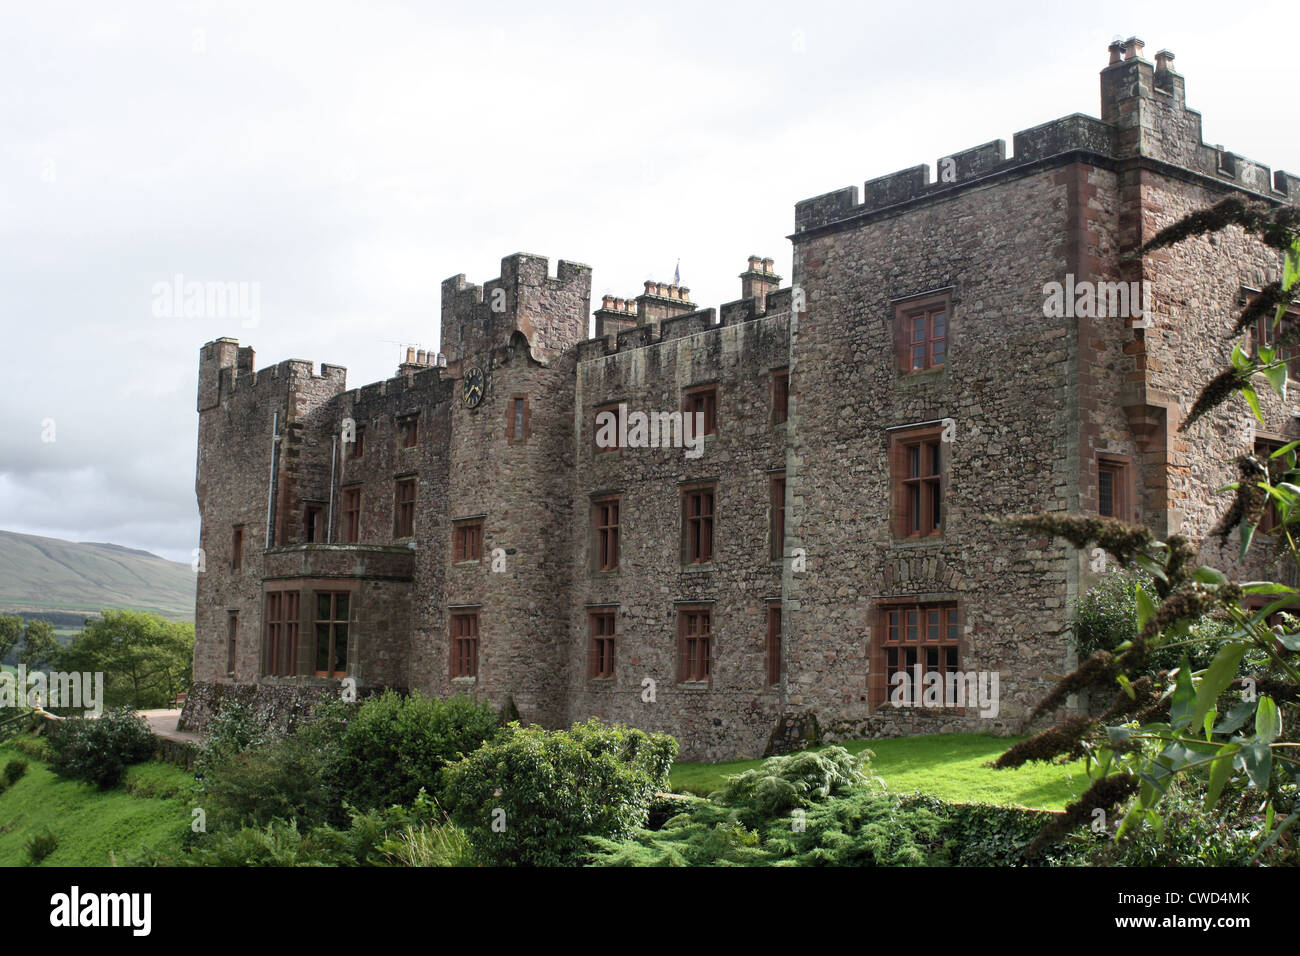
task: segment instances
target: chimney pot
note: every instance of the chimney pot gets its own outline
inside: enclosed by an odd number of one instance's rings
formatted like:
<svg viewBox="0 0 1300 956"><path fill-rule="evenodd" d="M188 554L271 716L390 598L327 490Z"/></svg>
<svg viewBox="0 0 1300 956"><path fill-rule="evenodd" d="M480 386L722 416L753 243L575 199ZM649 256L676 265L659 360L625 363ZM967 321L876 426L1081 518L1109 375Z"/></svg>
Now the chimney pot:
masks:
<svg viewBox="0 0 1300 956"><path fill-rule="evenodd" d="M1116 40L1109 45L1108 50L1110 55L1109 64L1114 65L1121 62L1124 51L1124 44L1120 41Z"/></svg>
<svg viewBox="0 0 1300 956"><path fill-rule="evenodd" d="M427 351L422 349L417 351L416 363L422 366L427 364Z"/></svg>
<svg viewBox="0 0 1300 956"><path fill-rule="evenodd" d="M749 271L757 271L760 269L761 259L757 256L750 256L748 260L748 265Z"/></svg>
<svg viewBox="0 0 1300 956"><path fill-rule="evenodd" d="M1124 42L1124 58L1126 61L1131 59L1140 58L1144 43L1142 40L1136 37L1131 37Z"/></svg>
<svg viewBox="0 0 1300 956"><path fill-rule="evenodd" d="M413 364L415 360L415 355L416 351L414 347L408 347L406 351L406 364Z"/></svg>
<svg viewBox="0 0 1300 956"><path fill-rule="evenodd" d="M769 275L774 273L774 260L771 258L763 258L762 263L764 273Z"/></svg>
<svg viewBox="0 0 1300 956"><path fill-rule="evenodd" d="M1162 49L1155 55L1156 69L1163 72L1171 69L1171 64L1175 58L1174 54L1166 49Z"/></svg>

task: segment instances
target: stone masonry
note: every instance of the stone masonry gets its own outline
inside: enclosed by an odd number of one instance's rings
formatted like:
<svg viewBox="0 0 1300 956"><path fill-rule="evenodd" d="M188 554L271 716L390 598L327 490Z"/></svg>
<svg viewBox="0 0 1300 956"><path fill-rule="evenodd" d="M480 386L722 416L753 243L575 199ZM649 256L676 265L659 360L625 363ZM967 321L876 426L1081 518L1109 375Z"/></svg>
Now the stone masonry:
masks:
<svg viewBox="0 0 1300 956"><path fill-rule="evenodd" d="M818 735L824 740L955 731L1019 732L1030 708L1073 663L1066 631L1071 605L1095 578L1090 555L1053 540L1023 538L991 520L1024 511L1107 513L1201 541L1204 561L1232 569L1236 535L1222 549L1209 533L1226 502L1212 490L1234 479L1232 459L1261 440L1297 438L1297 407L1262 390L1266 427L1232 402L1181 436L1176 429L1202 385L1226 359L1235 309L1281 270L1278 255L1236 229L1145 256L1140 246L1166 224L1235 192L1268 204L1300 202L1300 179L1206 144L1167 50L1148 62L1134 37L1113 45L1101 79L1101 119L1077 114L1015 134L1011 158L1002 139L938 159L936 182L922 165L796 204L792 285L782 288L769 259L750 257L737 302L699 310L682 286L651 282L634 298L605 297L592 322L588 266L517 253L482 287L457 276L443 283L440 353L409 352L394 378L348 391L343 367L291 360L255 372L253 349L226 338L200 350L197 492L202 521L194 684L183 725L199 729L222 699L243 698L288 715L349 683L360 695L388 687L436 695L471 694L550 727L595 716L677 736L685 759L756 757ZM998 674L998 706L893 706L891 677L917 672ZM1147 283L1147 312L1115 314L1116 299L1051 315L1049 284ZM643 447L630 415L688 411L717 419L700 446ZM624 416L626 443L598 448L598 412ZM1251 572L1275 576L1261 555Z"/></svg>

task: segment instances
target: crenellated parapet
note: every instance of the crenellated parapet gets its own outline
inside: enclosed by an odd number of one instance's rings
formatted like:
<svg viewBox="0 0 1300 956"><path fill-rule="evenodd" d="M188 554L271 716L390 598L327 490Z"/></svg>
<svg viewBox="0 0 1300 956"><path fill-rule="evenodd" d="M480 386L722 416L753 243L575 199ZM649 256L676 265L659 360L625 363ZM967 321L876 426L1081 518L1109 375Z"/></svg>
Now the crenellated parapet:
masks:
<svg viewBox="0 0 1300 956"><path fill-rule="evenodd" d="M937 159L933 182L929 165L919 165L867 181L860 192L854 185L796 203L795 236L847 220L945 196L995 178L1024 175L1044 166L1081 156L1106 165L1142 161L1153 162L1274 201L1300 203L1300 178L1202 141L1200 112L1186 108L1184 78L1173 69L1174 55L1165 49L1157 53L1154 64L1141 58L1144 43L1136 37L1110 44L1110 63L1101 73L1102 115L1100 119L1077 113L1015 133L1012 157L1007 157L1005 141L999 139Z"/></svg>
<svg viewBox="0 0 1300 956"><path fill-rule="evenodd" d="M546 257L519 252L501 260L501 275L481 285L469 283L463 273L442 282L441 351L448 365L454 368L467 357L489 353L495 349L508 346L516 332L524 334L534 359L542 363L585 339L590 303L591 267L560 259L555 277L548 274L549 261Z"/></svg>
<svg viewBox="0 0 1300 956"><path fill-rule="evenodd" d="M596 337L578 344L578 362L635 350L755 320L766 316L789 312L792 304L792 289L778 289L780 277L773 271L773 259L751 256L746 271L741 273L743 298L723 305L718 309L695 309L689 298L689 289L673 284L645 282L646 292L634 300L605 296L600 310L596 311Z"/></svg>

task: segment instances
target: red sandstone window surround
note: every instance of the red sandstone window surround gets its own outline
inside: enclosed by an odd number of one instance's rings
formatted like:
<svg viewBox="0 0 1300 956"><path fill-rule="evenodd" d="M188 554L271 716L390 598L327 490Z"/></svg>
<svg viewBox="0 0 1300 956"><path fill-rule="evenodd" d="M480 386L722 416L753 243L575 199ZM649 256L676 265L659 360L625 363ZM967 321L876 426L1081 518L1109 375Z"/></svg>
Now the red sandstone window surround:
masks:
<svg viewBox="0 0 1300 956"><path fill-rule="evenodd" d="M591 642L589 650L588 675L590 679L610 679L614 677L614 662L616 627L616 611L612 609L592 610L589 615Z"/></svg>
<svg viewBox="0 0 1300 956"><path fill-rule="evenodd" d="M478 518L457 520L453 524L453 563L472 562L481 562L483 551L483 518Z"/></svg>
<svg viewBox="0 0 1300 956"><path fill-rule="evenodd" d="M890 463L893 491L894 534L898 537L924 537L941 534L943 527L944 475L945 451L941 438L943 429L942 423L895 430L890 433Z"/></svg>
<svg viewBox="0 0 1300 956"><path fill-rule="evenodd" d="M1279 475L1285 468L1284 460L1286 455L1274 460L1269 456L1289 442L1282 439L1261 436L1257 436L1254 445L1254 454L1269 469L1269 483L1276 483L1279 479ZM1278 528L1279 518L1276 503L1270 495L1256 527L1259 533L1272 534Z"/></svg>
<svg viewBox="0 0 1300 956"><path fill-rule="evenodd" d="M402 447L409 448L418 445L418 433L419 413L413 413L398 417L398 428Z"/></svg>
<svg viewBox="0 0 1300 956"><path fill-rule="evenodd" d="M770 484L770 523L769 534L770 552L769 557L771 561L781 561L784 555L785 513L785 498L786 494L785 473L772 476Z"/></svg>
<svg viewBox="0 0 1300 956"><path fill-rule="evenodd" d="M788 419L789 387L789 369L782 369L772 372L772 424L785 423Z"/></svg>
<svg viewBox="0 0 1300 956"><path fill-rule="evenodd" d="M593 445L596 455L610 453L616 451L621 447L619 443L621 430L624 426L623 417L623 410L620 403L614 403L595 406L593 414ZM606 413L612 413L612 424L601 424L609 420L602 416Z"/></svg>
<svg viewBox="0 0 1300 956"><path fill-rule="evenodd" d="M227 613L227 677L234 677L236 672L236 660L238 623L239 611L230 609Z"/></svg>
<svg viewBox="0 0 1300 956"><path fill-rule="evenodd" d="M349 450L349 458L354 460L363 458L364 454L365 438L365 426L359 424L355 426L354 440L351 444Z"/></svg>
<svg viewBox="0 0 1300 956"><path fill-rule="evenodd" d="M1104 517L1112 517L1127 521L1133 520L1129 504L1130 492L1129 486L1130 482L1128 463L1122 457L1100 454L1097 457L1098 496L1098 514Z"/></svg>
<svg viewBox="0 0 1300 956"><path fill-rule="evenodd" d="M765 639L765 652L766 682L769 686L779 684L781 679L782 625L782 606L780 601L769 601L767 607L767 629Z"/></svg>
<svg viewBox="0 0 1300 956"><path fill-rule="evenodd" d="M316 642L315 665L315 676L336 677L346 677L350 604L350 592L315 592L316 612L314 621Z"/></svg>
<svg viewBox="0 0 1300 956"><path fill-rule="evenodd" d="M479 641L479 617L477 611L455 613L451 614L450 671L452 678L476 678L478 671Z"/></svg>
<svg viewBox="0 0 1300 956"><path fill-rule="evenodd" d="M593 569L597 571L617 571L619 564L620 511L621 500L617 495L595 499L592 510L594 538L593 545Z"/></svg>
<svg viewBox="0 0 1300 956"><path fill-rule="evenodd" d="M264 674L272 676L289 676L297 673L297 663L300 595L297 591L267 592L266 599L267 612L266 616L267 640L263 668Z"/></svg>
<svg viewBox="0 0 1300 956"><path fill-rule="evenodd" d="M708 386L688 390L685 394L683 404L683 412L692 415L699 413L703 415L703 429L701 433L705 435L716 434L717 428L718 390L716 386ZM692 419L691 430L694 435L695 419Z"/></svg>
<svg viewBox="0 0 1300 956"><path fill-rule="evenodd" d="M361 488L360 486L342 488L342 506L344 543L358 543L360 538Z"/></svg>
<svg viewBox="0 0 1300 956"><path fill-rule="evenodd" d="M527 396L522 394L514 394L508 404L507 411L506 433L508 444L524 443L527 439L529 434L529 425L530 411Z"/></svg>
<svg viewBox="0 0 1300 956"><path fill-rule="evenodd" d="M715 497L716 485L709 484L687 487L682 492L682 562L686 565L707 564L713 562L714 550Z"/></svg>
<svg viewBox="0 0 1300 956"><path fill-rule="evenodd" d="M1276 331L1273 326L1273 313L1263 316L1256 320L1253 332L1254 351L1257 356L1259 346L1274 346L1278 331L1287 328L1300 320L1300 312L1289 310L1284 316L1282 325ZM1289 365L1300 358L1300 349L1294 345L1284 346L1279 357L1283 359Z"/></svg>
<svg viewBox="0 0 1300 956"><path fill-rule="evenodd" d="M913 298L895 304L895 343L898 369L904 373L944 367L948 356L948 339L951 302L947 292L921 298Z"/></svg>
<svg viewBox="0 0 1300 956"><path fill-rule="evenodd" d="M323 518L323 506L318 503L304 504L304 542L309 543L317 543L323 540L325 533L325 528Z"/></svg>
<svg viewBox="0 0 1300 956"><path fill-rule="evenodd" d="M414 533L414 519L416 492L416 479L412 477L397 479L395 485L395 509L394 536L398 538L411 537Z"/></svg>
<svg viewBox="0 0 1300 956"><path fill-rule="evenodd" d="M678 617L679 662L678 677L679 683L698 682L709 682L711 678L713 650L711 628L711 607L703 606L679 606Z"/></svg>
<svg viewBox="0 0 1300 956"><path fill-rule="evenodd" d="M230 564L231 570L237 570L241 568L242 564L243 540L243 525L237 525L232 528L231 560Z"/></svg>
<svg viewBox="0 0 1300 956"><path fill-rule="evenodd" d="M877 707L890 702L896 689L905 703L921 703L925 686L917 683L918 675L923 682L926 673L937 672L943 677L960 669L961 647L959 610L955 603L896 603L882 605L879 616L878 633L871 669L870 690L871 706ZM896 688L895 675L906 672L908 682Z"/></svg>

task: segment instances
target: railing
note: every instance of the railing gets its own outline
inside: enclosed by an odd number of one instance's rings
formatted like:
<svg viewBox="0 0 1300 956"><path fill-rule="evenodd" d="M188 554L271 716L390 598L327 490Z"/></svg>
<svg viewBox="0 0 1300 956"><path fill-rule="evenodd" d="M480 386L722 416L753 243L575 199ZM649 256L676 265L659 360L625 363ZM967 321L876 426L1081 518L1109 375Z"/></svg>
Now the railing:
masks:
<svg viewBox="0 0 1300 956"><path fill-rule="evenodd" d="M26 708L22 708L0 716L0 741L6 740L22 732L30 726L33 710Z"/></svg>

